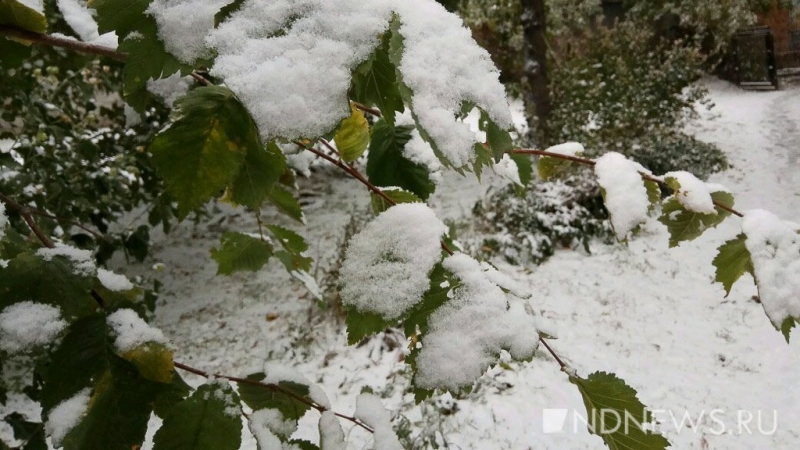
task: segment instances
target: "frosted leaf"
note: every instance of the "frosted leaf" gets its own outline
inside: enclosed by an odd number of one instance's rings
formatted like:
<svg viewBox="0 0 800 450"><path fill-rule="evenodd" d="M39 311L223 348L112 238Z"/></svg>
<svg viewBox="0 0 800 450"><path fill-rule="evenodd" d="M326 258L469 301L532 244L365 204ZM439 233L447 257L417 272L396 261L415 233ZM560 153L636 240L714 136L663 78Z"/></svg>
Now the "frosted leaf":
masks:
<svg viewBox="0 0 800 450"><path fill-rule="evenodd" d="M493 164L493 171L504 179L511 183L522 185L520 178L518 167L515 161L511 159L508 154L504 154L500 162Z"/></svg>
<svg viewBox="0 0 800 450"><path fill-rule="evenodd" d="M493 283L480 263L465 254L456 254L445 259L441 265L461 280L461 285L456 288L451 299L431 315L429 322L429 331L422 339L423 346L416 360L417 364L416 382L418 386L429 389L438 388L457 389L471 384L484 373L503 348L507 350L516 359L530 359L538 345L538 335L534 317L527 313L523 304L518 301L511 301L497 285Z"/></svg>
<svg viewBox="0 0 800 450"><path fill-rule="evenodd" d="M302 283L304 286L313 297L319 300L323 299L322 298L322 292L316 280L308 272L301 270L294 270L289 274Z"/></svg>
<svg viewBox="0 0 800 450"><path fill-rule="evenodd" d="M583 145L579 143L575 142L568 142L549 147L546 150L547 152L570 156L579 156L583 154L585 150Z"/></svg>
<svg viewBox="0 0 800 450"><path fill-rule="evenodd" d="M399 31L403 38L404 49L399 67L403 81L413 92L412 99L413 109L420 126L430 135L439 150L454 167L463 167L475 158L473 147L478 140L467 124L455 120L464 102L471 102L485 111L503 129L512 129L512 121L504 88L499 81L499 73L492 62L489 53L474 41L470 30L464 26L459 17L446 11L440 4L429 0L404 0L396 2L396 10L400 17L401 25Z"/></svg>
<svg viewBox="0 0 800 450"><path fill-rule="evenodd" d="M286 381L308 386L309 390L309 398L317 404L325 408L331 408L330 401L325 393L317 385L312 383L303 375L295 369L273 362L267 362L264 366L264 372L266 376L261 382L267 384L278 384L283 381Z"/></svg>
<svg viewBox="0 0 800 450"><path fill-rule="evenodd" d="M746 213L743 218L742 229L746 236L745 244L751 256L761 302L767 315L778 330L785 319L791 317L800 318L800 233L800 225L781 220L772 213L762 210L753 210Z"/></svg>
<svg viewBox="0 0 800 450"><path fill-rule="evenodd" d="M411 138L403 148L402 152L403 156L413 162L421 165L427 168L432 182L439 184L442 178L442 165L431 147L420 135L417 129L411 130ZM410 119L410 114L406 115L397 115L398 122L401 117L408 117L413 125L413 119Z"/></svg>
<svg viewBox="0 0 800 450"><path fill-rule="evenodd" d="M283 418L279 410L275 409L262 409L252 413L249 418L248 422L248 426L258 442L260 448L266 450L270 449L279 450L283 448L281 441L278 436L286 438L290 437L295 431L297 427L296 421Z"/></svg>
<svg viewBox="0 0 800 450"><path fill-rule="evenodd" d="M403 448L396 436L391 425L391 416L382 404L381 399L373 394L361 394L356 399L356 406L355 417L362 421L369 426L373 428L374 448L378 450L402 450Z"/></svg>
<svg viewBox="0 0 800 450"><path fill-rule="evenodd" d="M320 446L326 450L346 450L345 436L340 423L335 414L331 411L324 411L321 415L319 422Z"/></svg>
<svg viewBox="0 0 800 450"><path fill-rule="evenodd" d="M60 310L56 307L30 301L23 301L9 306L0 312L0 348L10 354L25 352L31 350L37 346L49 344L64 330L67 324L61 317Z"/></svg>
<svg viewBox="0 0 800 450"><path fill-rule="evenodd" d="M166 344L167 341L161 330L152 327L139 317L136 312L130 309L120 309L107 317L107 323L112 329L116 336L115 343L116 349L120 352L126 352L133 349L138 346L147 342L154 342Z"/></svg>
<svg viewBox="0 0 800 450"><path fill-rule="evenodd" d="M441 257L440 238L448 229L425 203L407 203L394 206L379 215L351 240L341 272L342 284L341 295L343 303L360 311L376 313L387 319L397 318L420 301L429 287L429 273Z"/></svg>
<svg viewBox="0 0 800 450"><path fill-rule="evenodd" d="M96 266L91 252L62 244L56 244L55 248L41 248L35 253L46 261L51 261L54 256L63 256L69 259L73 264L76 274L84 276L93 276L96 272Z"/></svg>
<svg viewBox="0 0 800 450"><path fill-rule="evenodd" d="M205 45L206 35L214 28L214 16L220 9L228 4L232 0L154 0L149 6L146 12L155 18L158 25L158 33L160 38L164 43L165 49L181 61L187 64L192 64L195 60L211 55Z"/></svg>
<svg viewBox="0 0 800 450"><path fill-rule="evenodd" d="M675 193L675 197L681 205L690 211L706 214L717 214L711 195L711 191L707 185L692 174L685 171L677 171L664 174L664 178L669 185L672 178L680 185ZM714 185L726 190L721 185Z"/></svg>
<svg viewBox="0 0 800 450"><path fill-rule="evenodd" d="M227 86L237 93L257 123L265 140L278 136L290 139L306 136L319 136L334 128L339 121L351 114L347 97L352 70L361 62L367 59L379 43L378 36L388 28L392 4L388 1L333 0L259 1L249 0L208 36L207 43L218 51L218 55L211 70L212 75L224 78Z"/></svg>
<svg viewBox="0 0 800 450"><path fill-rule="evenodd" d="M89 388L85 388L72 397L64 401L59 404L49 412L47 420L44 426L46 434L50 436L54 447L60 447L63 439L69 432L73 428L79 423L86 411L89 403L91 390Z"/></svg>
<svg viewBox="0 0 800 450"><path fill-rule="evenodd" d="M618 240L624 240L629 232L646 220L650 205L646 188L639 172L648 173L650 172L637 163L616 152L608 152L596 160L595 171L599 185L604 191L604 200L610 216L610 220Z"/></svg>
<svg viewBox="0 0 800 450"><path fill-rule="evenodd" d="M18 0L20 3L42 14L44 14L44 9L43 0Z"/></svg>
<svg viewBox="0 0 800 450"><path fill-rule="evenodd" d="M98 279L104 287L112 291L116 291L118 292L131 290L135 286L123 275L117 274L111 271L99 268L97 274Z"/></svg>
<svg viewBox="0 0 800 450"><path fill-rule="evenodd" d="M188 89L193 83L192 77L182 77L179 72L168 77L156 80L151 79L147 81L147 90L161 99L167 107L172 107L175 101L187 93Z"/></svg>
<svg viewBox="0 0 800 450"><path fill-rule="evenodd" d="M89 9L85 0L57 0L57 5L63 16L65 21L80 38L81 41L111 48L116 48L118 43L116 34L111 32L100 35L98 29L97 23L93 16L94 10Z"/></svg>

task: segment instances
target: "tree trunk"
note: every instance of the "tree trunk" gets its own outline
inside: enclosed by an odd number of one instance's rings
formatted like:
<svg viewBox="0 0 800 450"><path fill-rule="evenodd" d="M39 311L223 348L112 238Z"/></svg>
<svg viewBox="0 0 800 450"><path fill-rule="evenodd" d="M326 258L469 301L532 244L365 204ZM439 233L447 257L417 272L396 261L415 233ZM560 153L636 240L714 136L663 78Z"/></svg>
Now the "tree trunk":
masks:
<svg viewBox="0 0 800 450"><path fill-rule="evenodd" d="M522 0L522 23L525 39L525 73L527 77L528 92L525 96L526 108L529 112L533 109L535 117L528 117L532 137L535 137L536 144L542 148L550 145L548 122L552 107L548 84L547 67L546 20L545 0Z"/></svg>

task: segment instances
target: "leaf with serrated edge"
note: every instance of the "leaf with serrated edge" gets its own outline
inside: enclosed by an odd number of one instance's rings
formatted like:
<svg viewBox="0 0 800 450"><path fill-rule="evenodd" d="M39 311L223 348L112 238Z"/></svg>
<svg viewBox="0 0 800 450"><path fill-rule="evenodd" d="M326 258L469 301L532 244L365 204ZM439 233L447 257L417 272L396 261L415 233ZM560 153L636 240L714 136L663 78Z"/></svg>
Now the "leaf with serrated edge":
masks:
<svg viewBox="0 0 800 450"><path fill-rule="evenodd" d="M348 342L349 345L355 345L364 338L378 333L389 327L396 325L397 321L395 320L388 321L379 314L368 312L362 312L350 307L345 308L346 314L345 321L347 330Z"/></svg>
<svg viewBox="0 0 800 450"><path fill-rule="evenodd" d="M217 275L227 275L241 270L255 271L259 270L265 264L273 254L273 248L271 244L260 238L234 232L225 232L222 237L220 246L216 247L211 250L211 256L218 264Z"/></svg>
<svg viewBox="0 0 800 450"><path fill-rule="evenodd" d="M398 88L396 68L390 58L390 42L393 32L388 30L382 38L381 43L370 58L365 61L353 71L351 95L354 100L369 105L376 105L381 112L383 117L389 124L394 125L396 112L403 112L403 100Z"/></svg>
<svg viewBox="0 0 800 450"><path fill-rule="evenodd" d="M427 168L411 161L403 155L403 149L410 139L413 126L392 126L380 119L373 127L372 136L366 171L370 182L378 186L386 186L399 187L413 193L423 200L427 199L436 187L431 180Z"/></svg>
<svg viewBox="0 0 800 450"><path fill-rule="evenodd" d="M727 241L718 248L718 253L712 263L716 270L715 281L722 283L727 295L729 295L733 284L745 273L749 273L754 276L754 269L750 253L745 244L746 238L745 234L740 234L734 239Z"/></svg>
<svg viewBox="0 0 800 450"><path fill-rule="evenodd" d="M388 188L381 191L396 204L403 203L411 203L422 202L422 200L413 193L400 189L394 189ZM371 191L371 203L374 214L377 215L391 207L393 205L383 197Z"/></svg>
<svg viewBox="0 0 800 450"><path fill-rule="evenodd" d="M245 383L238 383L238 388L242 401L254 411L267 408L277 409L284 418L297 421L310 409L309 405L305 402L297 399L305 399L308 403L312 400L308 398L310 390L309 386L291 381L280 381L277 389L272 389L261 386ZM246 379L259 382L266 378L265 374L259 372L247 376Z"/></svg>
<svg viewBox="0 0 800 450"><path fill-rule="evenodd" d="M248 151L262 148L258 134L247 111L231 91L224 87L212 86L197 88L178 101L182 116L167 129L156 136L149 149L153 156L152 161L163 178L169 192L178 203L179 218L183 219L192 211L211 199L232 182L238 174Z"/></svg>
<svg viewBox="0 0 800 450"><path fill-rule="evenodd" d="M359 158L364 152L369 144L370 138L369 126L363 113L351 104L351 116L342 120L339 126L335 133L334 140L338 151L342 159L347 162L352 162Z"/></svg>
<svg viewBox="0 0 800 450"><path fill-rule="evenodd" d="M614 375L603 372L595 372L584 379L573 375L569 377L570 382L576 385L580 392L587 410L587 418L590 432L600 436L611 449L642 450L663 450L670 446L669 441L659 434L643 429L643 426L653 422L653 416L639 400L636 395L636 391Z"/></svg>
<svg viewBox="0 0 800 450"><path fill-rule="evenodd" d="M305 220L301 205L291 192L280 185L274 184L267 195L267 200L280 212L301 223L305 223Z"/></svg>
<svg viewBox="0 0 800 450"><path fill-rule="evenodd" d="M240 415L239 396L227 383L203 384L187 399L174 407L153 438L154 450L238 450L241 444L242 423Z"/></svg>
<svg viewBox="0 0 800 450"><path fill-rule="evenodd" d="M671 248L677 246L680 242L692 240L698 237L709 228L714 228L730 216L730 212L716 206L717 214L706 214L689 211L673 196L663 203L661 216L658 221L666 225L670 235L669 243ZM733 196L727 192L718 191L711 194L712 200L729 208L733 207Z"/></svg>
<svg viewBox="0 0 800 450"><path fill-rule="evenodd" d="M231 187L230 197L233 202L246 206L254 210L258 210L266 200L274 184L279 181L286 171L286 159L283 153L273 140L264 148L248 147L242 166ZM255 124L251 121L252 133L259 134Z"/></svg>

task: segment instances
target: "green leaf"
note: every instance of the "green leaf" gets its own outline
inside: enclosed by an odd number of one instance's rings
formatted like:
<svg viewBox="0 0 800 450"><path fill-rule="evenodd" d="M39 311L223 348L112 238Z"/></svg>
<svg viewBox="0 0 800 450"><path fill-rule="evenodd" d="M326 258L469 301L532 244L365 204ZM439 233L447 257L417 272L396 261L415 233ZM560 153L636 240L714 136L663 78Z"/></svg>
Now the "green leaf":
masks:
<svg viewBox="0 0 800 450"><path fill-rule="evenodd" d="M586 379L571 375L568 380L578 387L586 407L589 431L602 437L608 447L612 449L641 450L658 450L665 449L671 445L664 437L659 434L643 429L643 425L651 423L653 419L652 415L639 400L636 395L636 391L614 375L603 372L595 372Z"/></svg>
<svg viewBox="0 0 800 450"><path fill-rule="evenodd" d="M647 180L643 180L643 182L647 192L648 199L650 203L649 211L653 211L657 205L661 203L661 190L659 186L656 182Z"/></svg>
<svg viewBox="0 0 800 450"><path fill-rule="evenodd" d="M755 277L753 264L750 253L745 244L746 238L746 234L740 234L734 239L727 241L718 248L718 253L712 263L716 270L715 281L722 283L727 295L729 295L733 284L745 273L749 273Z"/></svg>
<svg viewBox="0 0 800 450"><path fill-rule="evenodd" d="M301 223L305 223L305 218L301 206L298 201L291 192L279 185L274 184L267 195L267 200L281 212L291 218Z"/></svg>
<svg viewBox="0 0 800 450"><path fill-rule="evenodd" d="M32 253L22 253L8 263L8 267L0 269L0 310L12 304L23 301L29 301L48 304L60 308L63 317L70 320L90 314L97 308L97 304L90 294L93 286L93 277L77 274L72 262L64 256L54 256L48 261Z"/></svg>
<svg viewBox="0 0 800 450"><path fill-rule="evenodd" d="M429 330L428 321L431 315L439 308L449 301L450 297L448 295L461 284L460 280L451 273L444 269L441 264L436 264L430 275L430 286L423 296L422 301L415 305L408 315L404 322L406 335L410 336L416 333L417 328L423 336Z"/></svg>
<svg viewBox="0 0 800 450"><path fill-rule="evenodd" d="M352 78L351 99L366 105L376 105L387 123L393 126L395 122L395 113L404 111L403 100L398 88L396 69L389 56L392 32L388 31L382 36L380 44L370 58L365 61L353 71Z"/></svg>
<svg viewBox="0 0 800 450"><path fill-rule="evenodd" d="M132 32L137 30L141 25L141 19L145 16L145 12L152 0L89 0L89 6L97 11L96 15L99 33L116 32L119 37L123 38Z"/></svg>
<svg viewBox="0 0 800 450"><path fill-rule="evenodd" d="M174 407L170 414L166 417L162 426L154 436L154 450L238 450L241 444L242 424L240 414L239 399L236 393L227 383L203 384L187 399Z"/></svg>
<svg viewBox="0 0 800 450"><path fill-rule="evenodd" d="M48 448L45 440L44 429L44 425L41 423L28 422L22 414L15 412L5 416L4 420L12 428L15 439L25 443L18 450L47 450Z"/></svg>
<svg viewBox="0 0 800 450"><path fill-rule="evenodd" d="M296 439L288 440L288 444L296 446L301 450L320 450L320 447L306 440Z"/></svg>
<svg viewBox="0 0 800 450"><path fill-rule="evenodd" d="M424 202L419 197L412 193L401 189L382 189L383 193L397 204L404 203L419 203ZM371 191L371 203L374 214L377 215L393 206L392 204L383 197Z"/></svg>
<svg viewBox="0 0 800 450"><path fill-rule="evenodd" d="M513 149L513 143L509 132L500 128L484 111L481 111L481 120L486 122L486 132L487 142L493 154L495 162L499 162L503 157L503 155L512 151Z"/></svg>
<svg viewBox="0 0 800 450"><path fill-rule="evenodd" d="M309 248L303 237L291 230L275 225L268 225L267 227L283 248L285 250L276 252L275 256L281 260L288 272L298 271L309 272L313 259L302 254Z"/></svg>
<svg viewBox="0 0 800 450"><path fill-rule="evenodd" d="M217 275L227 275L241 270L257 271L265 264L273 254L273 248L271 244L266 241L256 237L234 232L225 232L221 239L221 245L212 249L211 254L212 258L218 263Z"/></svg>
<svg viewBox="0 0 800 450"><path fill-rule="evenodd" d="M662 214L658 221L667 226L670 236L670 247L678 246L680 242L692 240L698 237L707 229L716 227L731 214L727 211L716 206L717 214L705 214L687 210L674 196L663 203ZM714 192L710 195L714 201L730 208L733 207L734 200L732 194L725 192Z"/></svg>
<svg viewBox="0 0 800 450"><path fill-rule="evenodd" d="M167 417L174 407L179 404L188 396L192 389L180 376L177 372L173 372L172 380L168 386L163 386L159 396L153 404L153 412L159 417L163 419Z"/></svg>
<svg viewBox="0 0 800 450"><path fill-rule="evenodd" d="M287 168L285 156L275 142L271 141L266 148L248 147L243 164L231 188L230 197L233 202L249 207L254 210L258 210L268 197L273 186L282 176ZM251 121L252 128L251 132L258 136L258 131L255 124Z"/></svg>
<svg viewBox="0 0 800 450"><path fill-rule="evenodd" d="M7 25L19 28L36 33L45 33L47 29L47 20L43 14L17 0L0 0L0 25ZM3 57L5 61L5 53Z"/></svg>
<svg viewBox="0 0 800 450"><path fill-rule="evenodd" d="M162 176L171 195L178 202L179 218L183 219L192 211L201 206L235 180L248 152L262 148L259 136L248 112L231 91L224 87L213 86L197 88L178 101L182 116L167 129L156 136L149 149L153 156L153 163Z"/></svg>
<svg viewBox="0 0 800 450"><path fill-rule="evenodd" d="M297 421L311 408L297 398L309 400L309 386L291 381L280 381L276 388L243 383L238 383L238 388L242 401L255 411L266 408L277 409L284 418ZM245 377L249 380L260 382L266 378L265 373L256 373Z"/></svg>
<svg viewBox="0 0 800 450"><path fill-rule="evenodd" d="M144 379L133 365L127 361L112 354L109 358L109 370L96 380L94 389L85 415L77 425L68 432L62 442L64 450L103 449L127 449L139 447L144 440L153 405L162 388L161 384Z"/></svg>
<svg viewBox="0 0 800 450"><path fill-rule="evenodd" d="M22 44L6 38L0 38L0 60L4 69L15 69L22 65L31 56L32 46ZM10 154L5 153L0 156L1 159L0 164L6 167L17 162L12 159Z"/></svg>
<svg viewBox="0 0 800 450"><path fill-rule="evenodd" d="M234 1L221 8L214 16L214 27L217 27L234 13L240 9L244 3L245 0L234 0Z"/></svg>
<svg viewBox="0 0 800 450"><path fill-rule="evenodd" d="M352 307L347 306L345 309L346 315L345 320L349 345L355 345L364 338L378 333L397 324L397 320L386 320L379 314L368 312L362 312Z"/></svg>
<svg viewBox="0 0 800 450"><path fill-rule="evenodd" d="M342 159L347 162L352 162L359 158L365 151L370 141L370 137L369 126L363 113L351 104L351 117L343 119L335 133L334 139L338 151Z"/></svg>
<svg viewBox="0 0 800 450"><path fill-rule="evenodd" d="M150 238L149 233L150 228L145 225L140 225L135 231L125 238L124 245L125 249L138 261L142 263L147 256L149 248L149 242Z"/></svg>
<svg viewBox="0 0 800 450"><path fill-rule="evenodd" d="M385 120L380 120L373 125L372 136L366 171L370 182L379 186L399 187L413 193L425 201L435 189L435 185L431 180L427 169L421 165L415 163L403 156L403 149L410 139L413 126L391 126Z"/></svg>
<svg viewBox="0 0 800 450"><path fill-rule="evenodd" d="M574 163L571 161L547 156L543 156L539 158L537 167L539 176L542 180L549 180L567 170Z"/></svg>
<svg viewBox="0 0 800 450"><path fill-rule="evenodd" d="M523 186L527 186L532 181L533 175L533 164L530 157L528 155L520 154L510 154L510 158L516 163L520 177L520 181Z"/></svg>
<svg viewBox="0 0 800 450"><path fill-rule="evenodd" d="M797 325L798 319L791 317L787 317L782 323L780 329L781 332L785 338L787 345L790 341L791 330Z"/></svg>

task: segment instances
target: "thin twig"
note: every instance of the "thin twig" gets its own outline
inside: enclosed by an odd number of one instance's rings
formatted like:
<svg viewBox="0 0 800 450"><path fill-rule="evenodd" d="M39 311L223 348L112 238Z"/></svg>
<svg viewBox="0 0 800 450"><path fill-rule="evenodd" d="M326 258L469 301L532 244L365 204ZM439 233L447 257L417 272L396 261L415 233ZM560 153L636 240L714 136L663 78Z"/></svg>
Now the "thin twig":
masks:
<svg viewBox="0 0 800 450"><path fill-rule="evenodd" d="M369 107L358 102L353 101L353 106L362 111L370 114L379 118L383 116L382 115L381 112L377 109Z"/></svg>
<svg viewBox="0 0 800 450"><path fill-rule="evenodd" d="M45 246L49 248L54 248L55 246L51 239L40 229L33 218L30 208L19 203L3 194L0 194L0 200L20 215L26 223L30 229Z"/></svg>
<svg viewBox="0 0 800 450"><path fill-rule="evenodd" d="M568 366L556 353L547 341L547 340L540 336L539 340L545 347L550 354L557 362L561 367L563 369L567 368Z"/></svg>
<svg viewBox="0 0 800 450"><path fill-rule="evenodd" d="M550 157L558 159L570 161L586 165L592 166L596 165L596 161L590 159L540 150L530 149L514 149L510 153L533 155ZM663 180L644 173L640 173L642 179L656 183L660 186L671 190L671 187ZM743 213L718 202L714 201L713 204L717 207L723 210L739 217L744 217Z"/></svg>
<svg viewBox="0 0 800 450"><path fill-rule="evenodd" d="M77 40L57 37L33 32L15 27L4 25L0 25L0 34L7 36L38 43L50 45L56 47L64 48L82 53L112 58L123 62L127 57L127 53L119 52L114 49L102 46L81 42Z"/></svg>
<svg viewBox="0 0 800 450"><path fill-rule="evenodd" d="M175 361L174 366L185 371L207 378L220 378L239 383L264 388L287 396L303 404L320 412L330 411L330 409L306 398L281 387L280 385L263 383L255 380L220 374L206 372ZM373 434L373 429L355 417L346 415L341 413L333 412L336 416L349 421Z"/></svg>

